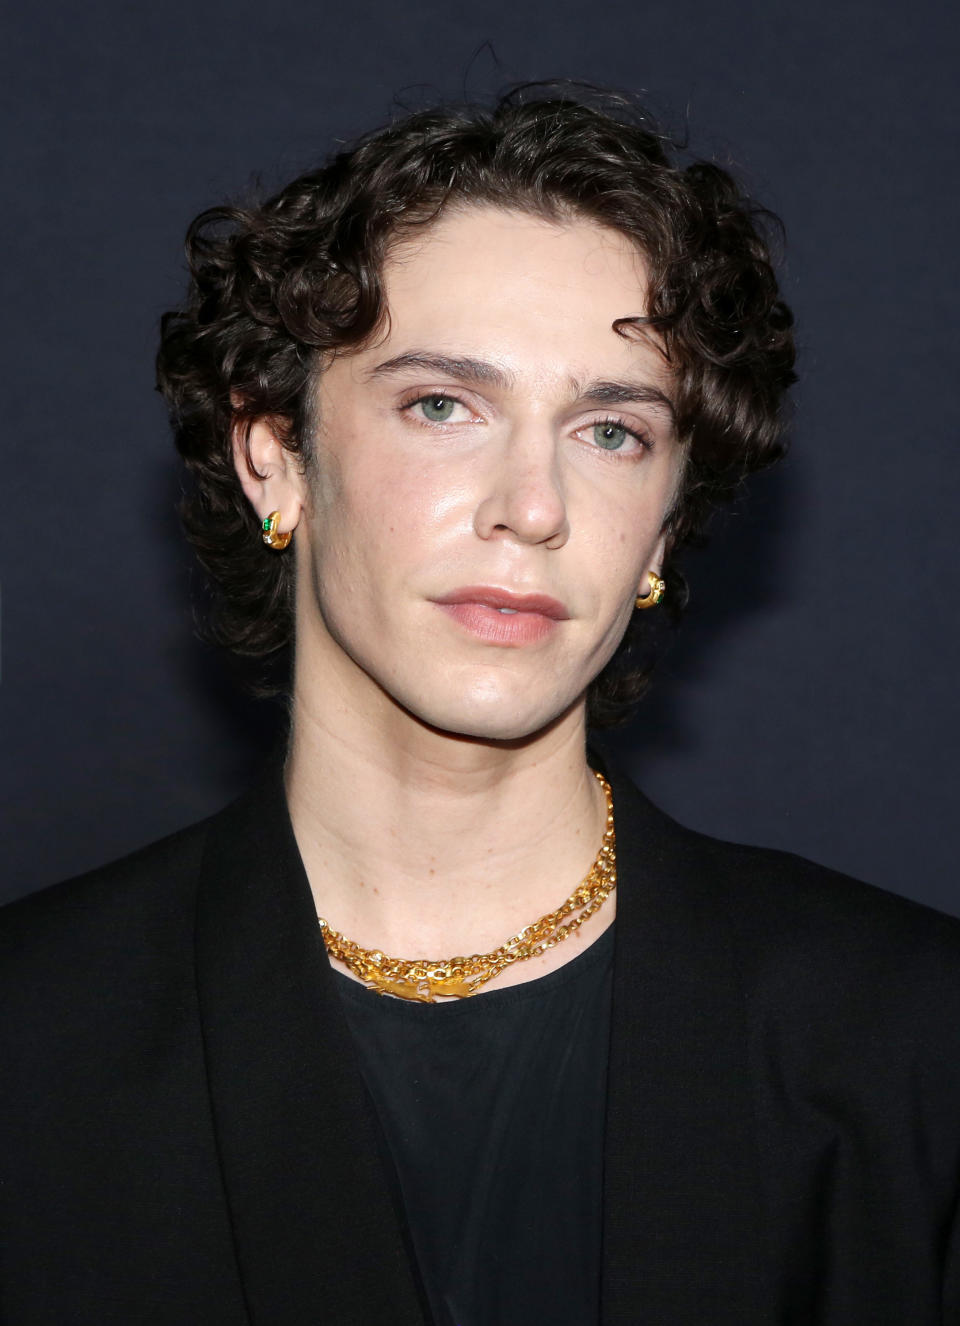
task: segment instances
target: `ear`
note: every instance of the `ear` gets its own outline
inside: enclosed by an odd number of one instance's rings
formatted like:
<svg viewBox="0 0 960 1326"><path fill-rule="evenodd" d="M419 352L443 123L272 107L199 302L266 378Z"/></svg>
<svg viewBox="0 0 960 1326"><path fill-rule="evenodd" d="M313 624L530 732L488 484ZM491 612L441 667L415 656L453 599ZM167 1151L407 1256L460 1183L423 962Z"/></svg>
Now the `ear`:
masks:
<svg viewBox="0 0 960 1326"><path fill-rule="evenodd" d="M283 533L296 528L307 500L306 480L301 470L299 456L284 447L267 418L252 422L248 433L239 425L234 427L232 435L233 462L242 488L261 522L277 510L281 514L276 528Z"/></svg>
<svg viewBox="0 0 960 1326"><path fill-rule="evenodd" d="M641 597L646 597L650 590L650 584L648 578L648 572L658 577L661 575L663 565L669 540L669 534L665 531L661 536L649 559L642 575L636 594Z"/></svg>

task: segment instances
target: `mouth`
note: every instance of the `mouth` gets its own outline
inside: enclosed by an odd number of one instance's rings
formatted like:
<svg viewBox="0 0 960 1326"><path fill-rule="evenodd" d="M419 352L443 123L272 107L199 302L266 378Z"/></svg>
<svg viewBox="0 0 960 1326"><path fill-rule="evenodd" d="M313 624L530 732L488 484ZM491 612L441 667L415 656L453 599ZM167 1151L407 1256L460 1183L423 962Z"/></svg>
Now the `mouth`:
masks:
<svg viewBox="0 0 960 1326"><path fill-rule="evenodd" d="M520 614L538 615L554 621L569 620L569 613L563 603L549 596L538 594L518 594L498 588L481 586L460 588L434 600L439 606L453 606L474 604L485 607L505 615Z"/></svg>
<svg viewBox="0 0 960 1326"><path fill-rule="evenodd" d="M470 635L484 643L504 647L518 647L534 644L553 634L559 623L569 619L569 612L561 602L547 595L533 594L516 594L496 587L463 587L432 601Z"/></svg>

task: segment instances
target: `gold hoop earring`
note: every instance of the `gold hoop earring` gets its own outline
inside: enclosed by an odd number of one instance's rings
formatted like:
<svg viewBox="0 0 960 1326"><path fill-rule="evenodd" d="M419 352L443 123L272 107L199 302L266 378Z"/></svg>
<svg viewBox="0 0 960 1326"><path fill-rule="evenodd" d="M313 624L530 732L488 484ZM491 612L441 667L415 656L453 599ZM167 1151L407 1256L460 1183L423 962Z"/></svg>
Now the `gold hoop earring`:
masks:
<svg viewBox="0 0 960 1326"><path fill-rule="evenodd" d="M278 509L262 521L262 537L265 545L280 552L288 546L292 538L292 531L280 532L276 529L280 518L280 513Z"/></svg>
<svg viewBox="0 0 960 1326"><path fill-rule="evenodd" d="M644 610L659 605L664 598L666 587L665 581L653 572L647 572L650 590L646 596L637 596L635 600L635 609Z"/></svg>

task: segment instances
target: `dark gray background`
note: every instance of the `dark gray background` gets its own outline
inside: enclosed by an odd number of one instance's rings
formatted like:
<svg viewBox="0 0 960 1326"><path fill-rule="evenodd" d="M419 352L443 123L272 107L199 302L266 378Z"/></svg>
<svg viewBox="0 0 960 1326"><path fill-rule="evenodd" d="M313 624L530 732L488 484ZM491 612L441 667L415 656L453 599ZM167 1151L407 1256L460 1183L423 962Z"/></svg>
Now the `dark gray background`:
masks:
<svg viewBox="0 0 960 1326"><path fill-rule="evenodd" d="M957 33L953 7L941 3L794 5L692 2L495 4L470 9L415 0L413 5L171 2L151 7L115 3L17 7L5 19L6 203L2 212L5 289L2 665L5 896L12 897L117 855L215 809L246 782L276 720L238 696L221 664L190 637L190 568L173 509L180 480L151 371L158 316L182 290L181 234L199 208L243 191L254 171L276 184L319 159L333 142L384 120L396 90L424 83L449 95L482 94L516 79L569 75L641 90L674 127L687 122L694 148L730 160L788 226L784 291L798 314L802 355L791 461L762 480L692 567L693 612L636 725L616 743L648 793L685 822L723 836L788 848L960 914L955 758L958 743L957 514Z"/></svg>

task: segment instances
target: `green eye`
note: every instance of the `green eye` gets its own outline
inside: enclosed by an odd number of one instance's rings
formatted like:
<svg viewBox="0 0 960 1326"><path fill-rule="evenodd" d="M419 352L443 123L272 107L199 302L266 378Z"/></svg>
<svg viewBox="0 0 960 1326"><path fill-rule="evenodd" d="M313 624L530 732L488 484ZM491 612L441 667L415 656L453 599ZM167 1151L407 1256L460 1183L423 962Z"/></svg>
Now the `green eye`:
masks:
<svg viewBox="0 0 960 1326"><path fill-rule="evenodd" d="M447 422L451 416L456 403L453 399L440 395L436 395L423 398L418 402L425 418L433 422Z"/></svg>
<svg viewBox="0 0 960 1326"><path fill-rule="evenodd" d="M603 449L612 450L620 449L630 435L625 427L611 422L595 424L593 430L594 441Z"/></svg>

